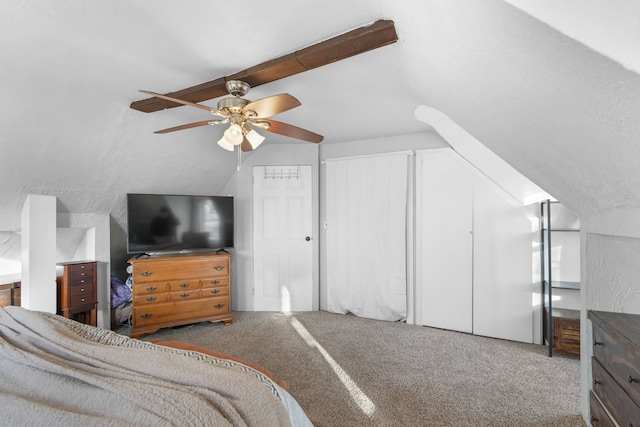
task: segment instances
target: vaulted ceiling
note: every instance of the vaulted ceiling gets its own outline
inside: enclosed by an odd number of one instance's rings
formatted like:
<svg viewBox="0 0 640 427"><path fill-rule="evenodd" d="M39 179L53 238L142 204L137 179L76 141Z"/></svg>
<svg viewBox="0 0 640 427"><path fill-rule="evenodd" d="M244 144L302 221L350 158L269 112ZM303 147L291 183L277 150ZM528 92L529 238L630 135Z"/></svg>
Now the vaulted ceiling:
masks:
<svg viewBox="0 0 640 427"><path fill-rule="evenodd" d="M640 206L640 174L635 163L640 156L640 77L630 70L502 0L390 0L229 2L188 1L4 0L0 6L0 150L0 230L19 229L19 212L27 193L57 195L62 209L77 212L110 212L123 203L125 192L144 191L216 193L235 170L235 155L216 146L220 130L207 126L159 136L152 131L211 117L199 109L181 107L147 114L130 108L130 103L145 98L140 89L166 93L227 76L381 19L394 21L398 42L350 58L253 88L246 97L253 100L284 92L297 96L303 106L276 116L280 120L323 134L327 144L430 131L430 127L413 116L419 104L438 109L533 181L582 215L614 208ZM304 144L278 135L268 134L265 144Z"/></svg>

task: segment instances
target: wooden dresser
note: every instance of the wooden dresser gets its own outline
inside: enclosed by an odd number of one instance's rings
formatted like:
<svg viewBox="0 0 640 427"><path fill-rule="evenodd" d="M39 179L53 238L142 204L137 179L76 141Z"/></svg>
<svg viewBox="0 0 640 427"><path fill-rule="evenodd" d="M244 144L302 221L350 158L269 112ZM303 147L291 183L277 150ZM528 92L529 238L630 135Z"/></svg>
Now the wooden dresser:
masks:
<svg viewBox="0 0 640 427"><path fill-rule="evenodd" d="M73 262L58 264L63 266L63 275L57 279L58 287L58 313L64 316L86 324L97 326L97 263L92 261L85 262Z"/></svg>
<svg viewBox="0 0 640 427"><path fill-rule="evenodd" d="M611 426L640 427L640 315L635 315L596 311L590 311L588 315L592 323L592 380L590 396L590 418L592 426Z"/></svg>
<svg viewBox="0 0 640 427"><path fill-rule="evenodd" d="M132 276L133 303L131 337L138 338L145 333L152 333L161 328L207 321L224 321L226 325L232 323L232 315L230 307L230 254L189 254L187 255L161 255L128 260L133 267Z"/></svg>

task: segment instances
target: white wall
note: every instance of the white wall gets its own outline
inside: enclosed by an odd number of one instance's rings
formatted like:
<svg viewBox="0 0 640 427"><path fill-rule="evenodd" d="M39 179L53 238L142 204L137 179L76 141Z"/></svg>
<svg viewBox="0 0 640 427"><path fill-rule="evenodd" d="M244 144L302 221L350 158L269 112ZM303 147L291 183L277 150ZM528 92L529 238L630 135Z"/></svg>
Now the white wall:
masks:
<svg viewBox="0 0 640 427"><path fill-rule="evenodd" d="M22 239L21 244L22 252L21 256L22 268L21 305L28 309L52 313L56 313L57 305L56 264L55 260L56 254L56 198L51 196L33 195L28 195L22 210Z"/></svg>

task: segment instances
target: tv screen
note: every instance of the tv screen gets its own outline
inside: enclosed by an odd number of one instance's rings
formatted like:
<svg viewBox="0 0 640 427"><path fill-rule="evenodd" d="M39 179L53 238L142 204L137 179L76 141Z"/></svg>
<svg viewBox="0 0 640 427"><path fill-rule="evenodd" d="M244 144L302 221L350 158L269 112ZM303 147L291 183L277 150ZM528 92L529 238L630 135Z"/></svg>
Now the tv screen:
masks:
<svg viewBox="0 0 640 427"><path fill-rule="evenodd" d="M127 249L129 253L152 252L172 252L206 250L215 250L234 247L234 197L224 196L163 195L157 194L131 194L127 195L128 242Z"/></svg>

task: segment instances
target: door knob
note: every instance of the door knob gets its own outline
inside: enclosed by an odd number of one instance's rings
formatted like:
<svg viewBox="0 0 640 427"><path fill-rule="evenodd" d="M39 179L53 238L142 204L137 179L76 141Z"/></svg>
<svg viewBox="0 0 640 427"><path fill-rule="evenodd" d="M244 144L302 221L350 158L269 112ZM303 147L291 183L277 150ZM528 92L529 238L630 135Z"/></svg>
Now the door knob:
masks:
<svg viewBox="0 0 640 427"><path fill-rule="evenodd" d="M310 236L306 236L305 239L306 241L310 241L311 239L311 237Z"/></svg>

